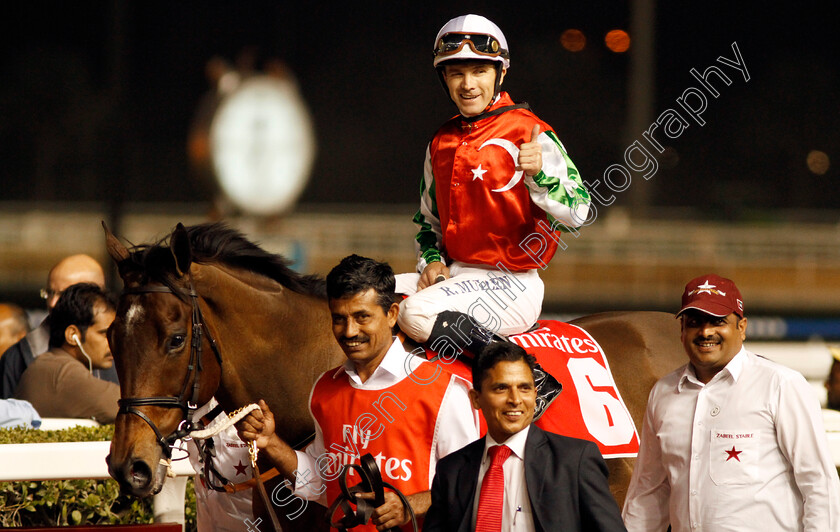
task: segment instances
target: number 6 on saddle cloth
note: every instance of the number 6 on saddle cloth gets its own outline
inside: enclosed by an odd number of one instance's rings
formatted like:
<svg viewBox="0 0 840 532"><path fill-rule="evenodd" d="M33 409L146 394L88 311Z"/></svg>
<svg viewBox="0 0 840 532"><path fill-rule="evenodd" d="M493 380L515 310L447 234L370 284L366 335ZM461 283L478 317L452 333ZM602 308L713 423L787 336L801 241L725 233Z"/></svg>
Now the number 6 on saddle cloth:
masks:
<svg viewBox="0 0 840 532"><path fill-rule="evenodd" d="M404 507L408 510L414 531L418 532L417 520L412 508L404 495L392 485L383 481L375 459L368 453L360 457L360 464L344 464L339 479L341 494L332 503L327 511L326 517L331 527L343 532L350 528L368 523L374 509L384 504L384 487L392 490L400 499ZM347 483L347 476L352 468L359 474L361 481L357 484L348 488ZM357 494L374 492L374 501L357 498ZM333 515L339 507L344 515L337 521L332 521ZM387 532L400 532L400 527L393 527ZM356 505L355 510L351 507L351 503Z"/></svg>

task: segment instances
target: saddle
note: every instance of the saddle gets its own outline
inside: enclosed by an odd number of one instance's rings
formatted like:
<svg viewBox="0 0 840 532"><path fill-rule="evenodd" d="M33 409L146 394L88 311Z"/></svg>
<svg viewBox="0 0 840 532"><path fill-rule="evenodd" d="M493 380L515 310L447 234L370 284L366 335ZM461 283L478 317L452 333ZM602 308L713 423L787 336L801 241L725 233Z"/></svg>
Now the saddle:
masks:
<svg viewBox="0 0 840 532"><path fill-rule="evenodd" d="M535 356L540 366L561 384L563 390L550 404L534 424L545 430L563 435L592 441L597 444L604 458L635 457L639 449L639 438L634 423L614 381L606 356L597 341L585 330L569 323L553 320L541 320L526 332L509 336L507 340L521 346L529 353ZM470 382L472 381L471 361L463 357L445 360L429 348L404 339L406 350L440 366L442 370ZM486 430L486 424L479 411L482 432Z"/></svg>

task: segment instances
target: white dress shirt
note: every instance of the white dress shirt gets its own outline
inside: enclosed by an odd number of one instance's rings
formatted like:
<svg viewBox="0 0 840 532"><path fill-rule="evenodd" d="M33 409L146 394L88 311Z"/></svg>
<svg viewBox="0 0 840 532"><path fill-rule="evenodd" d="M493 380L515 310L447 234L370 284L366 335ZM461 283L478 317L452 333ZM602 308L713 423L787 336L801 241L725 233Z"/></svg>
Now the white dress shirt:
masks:
<svg viewBox="0 0 840 532"><path fill-rule="evenodd" d="M640 450L622 514L628 531L665 531L670 522L673 532L694 531L840 531L840 483L825 437L819 403L811 387L799 373L742 349L729 363L705 385L698 380L690 364L660 379L651 391L645 416Z"/></svg>
<svg viewBox="0 0 840 532"><path fill-rule="evenodd" d="M437 377L449 379L449 384L439 409L436 425L429 474L430 488L438 460L476 440L480 436L478 412L472 408L468 393L469 383L457 376L443 372ZM406 378L422 363L423 359L406 352L399 340L395 339L382 361L366 381L362 382L349 359L337 370L328 370L347 373L352 388L363 390L381 390L391 387ZM316 436L312 443L303 451L296 451L298 462L297 472L303 472L297 476L294 494L305 499L317 501L328 507L323 482L318 473L319 469L316 460L326 453L322 429L315 419Z"/></svg>
<svg viewBox="0 0 840 532"><path fill-rule="evenodd" d="M502 520L502 530L514 532L531 532L535 530L533 515L525 478L525 446L530 426L515 434L502 443L497 442L487 433L485 447L479 472L473 507L472 524L472 530L475 527L481 487L485 475L491 465L491 461L488 455L488 449L493 446L502 444L508 446L512 452L508 459L503 463L504 479L504 506Z"/></svg>

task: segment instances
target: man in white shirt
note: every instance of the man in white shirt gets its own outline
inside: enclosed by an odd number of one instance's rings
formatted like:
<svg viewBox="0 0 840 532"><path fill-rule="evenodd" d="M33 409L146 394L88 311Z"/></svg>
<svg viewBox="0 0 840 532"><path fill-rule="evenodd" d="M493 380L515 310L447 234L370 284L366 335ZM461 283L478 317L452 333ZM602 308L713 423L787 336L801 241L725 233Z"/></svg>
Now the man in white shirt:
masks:
<svg viewBox="0 0 840 532"><path fill-rule="evenodd" d="M371 453L384 480L404 494L415 515L422 519L430 503L431 478L438 460L478 438L478 417L471 408L466 381L406 352L392 333L399 311L394 292L395 280L390 265L351 254L327 275L327 289L333 332L347 359L345 363L322 374L312 389L309 406L316 424L316 438L305 452L295 451L275 434L273 416L264 402L260 401L261 410L253 411L237 427L243 440L256 442L285 478L293 483L295 495L327 505L341 495L339 477L344 465L360 463L360 456ZM404 525L410 521L410 514L394 491L385 491L385 502L374 509L369 523L354 527L353 531L371 531ZM354 470L350 469L348 487L360 479Z"/></svg>
<svg viewBox="0 0 840 532"><path fill-rule="evenodd" d="M665 531L670 523L671 531L840 531L840 482L825 439L819 403L810 385L799 373L749 352L743 347L747 326L741 294L732 281L712 274L693 279L685 287L680 312L682 339L690 363L657 381L650 394L641 437L641 446L622 514L629 531Z"/></svg>
<svg viewBox="0 0 840 532"><path fill-rule="evenodd" d="M432 488L432 504L426 516L423 532L449 532L492 531L499 532L565 531L624 532L619 509L609 490L607 468L597 446L592 442L553 434L532 425L536 396L534 377L535 358L518 345L506 342L497 342L483 349L473 365L473 389L469 391L473 407L481 410L487 425L488 435L439 461Z"/></svg>

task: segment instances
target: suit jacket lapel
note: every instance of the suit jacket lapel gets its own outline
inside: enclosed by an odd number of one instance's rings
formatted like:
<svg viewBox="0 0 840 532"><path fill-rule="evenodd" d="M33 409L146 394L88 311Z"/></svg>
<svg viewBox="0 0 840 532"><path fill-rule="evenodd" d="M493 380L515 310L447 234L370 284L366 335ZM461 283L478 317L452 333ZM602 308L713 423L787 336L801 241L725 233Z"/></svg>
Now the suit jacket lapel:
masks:
<svg viewBox="0 0 840 532"><path fill-rule="evenodd" d="M525 450L525 477L528 494L537 530L542 530L540 523L547 522L541 515L544 509L541 503L543 489L546 479L546 465L552 460L547 451L547 439L543 431L535 425L531 425L526 441Z"/></svg>
<svg viewBox="0 0 840 532"><path fill-rule="evenodd" d="M458 503L456 507L463 509L463 514L458 531L470 531L472 527L471 521L472 517L477 483L483 452L485 445L485 437L483 437L468 446L464 466L457 472L457 485L465 487L458 492Z"/></svg>

